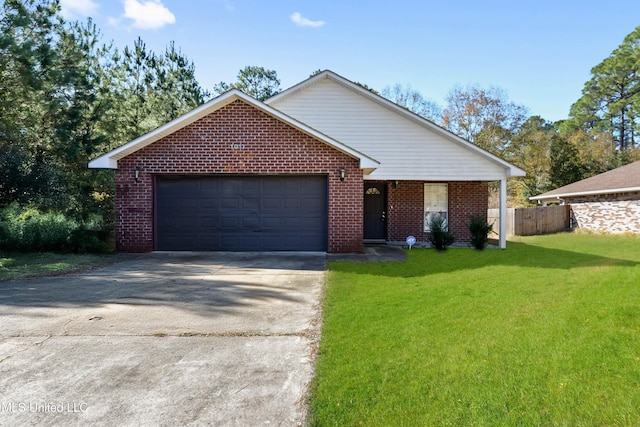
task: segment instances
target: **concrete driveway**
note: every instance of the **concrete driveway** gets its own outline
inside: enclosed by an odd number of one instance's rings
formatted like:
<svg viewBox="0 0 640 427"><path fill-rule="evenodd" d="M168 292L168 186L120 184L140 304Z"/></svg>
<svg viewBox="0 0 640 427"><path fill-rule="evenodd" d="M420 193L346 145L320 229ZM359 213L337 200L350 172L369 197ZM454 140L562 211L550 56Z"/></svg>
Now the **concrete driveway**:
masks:
<svg viewBox="0 0 640 427"><path fill-rule="evenodd" d="M298 425L304 423L306 390L312 376L312 363L320 325L320 298L327 255L318 253L154 253L137 256L109 267L67 276L0 282L0 425L243 425Z"/></svg>

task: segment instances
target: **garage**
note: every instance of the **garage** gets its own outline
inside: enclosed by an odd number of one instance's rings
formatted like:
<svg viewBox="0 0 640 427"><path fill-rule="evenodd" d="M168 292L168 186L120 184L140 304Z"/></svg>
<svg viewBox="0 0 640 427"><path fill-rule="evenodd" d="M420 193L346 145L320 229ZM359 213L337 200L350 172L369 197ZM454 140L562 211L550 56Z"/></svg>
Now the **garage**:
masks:
<svg viewBox="0 0 640 427"><path fill-rule="evenodd" d="M91 161L90 168L115 169L115 242L117 251L137 253L159 250L208 251L319 251L333 253L362 252L363 212L362 201L363 171L371 172L377 168L379 162L237 90L232 90L183 115Z"/></svg>
<svg viewBox="0 0 640 427"><path fill-rule="evenodd" d="M328 238L328 208L327 177L323 175L230 175L184 176L160 176L155 176L154 243L155 250L218 251L326 251Z"/></svg>

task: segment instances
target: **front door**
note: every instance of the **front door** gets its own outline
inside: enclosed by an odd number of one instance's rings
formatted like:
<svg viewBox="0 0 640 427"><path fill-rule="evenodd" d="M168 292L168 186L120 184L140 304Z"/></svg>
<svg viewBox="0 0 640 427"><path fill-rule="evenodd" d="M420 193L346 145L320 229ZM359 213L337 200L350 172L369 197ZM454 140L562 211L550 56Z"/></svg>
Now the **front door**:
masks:
<svg viewBox="0 0 640 427"><path fill-rule="evenodd" d="M369 239L386 240L386 183L369 183L365 182L364 187L364 239Z"/></svg>

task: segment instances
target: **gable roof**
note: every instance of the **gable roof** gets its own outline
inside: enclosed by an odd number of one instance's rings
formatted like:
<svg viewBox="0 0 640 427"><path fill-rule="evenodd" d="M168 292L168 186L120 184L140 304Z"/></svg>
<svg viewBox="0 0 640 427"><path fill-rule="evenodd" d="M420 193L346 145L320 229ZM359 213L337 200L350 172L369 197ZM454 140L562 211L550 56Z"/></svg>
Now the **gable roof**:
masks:
<svg viewBox="0 0 640 427"><path fill-rule="evenodd" d="M240 100L249 104L269 115L283 122L360 161L360 168L366 172L376 169L380 163L376 160L340 142L269 106L238 90L234 89L215 98L185 114L132 141L94 159L89 162L89 168L102 168L117 169L117 161L187 126L236 100Z"/></svg>
<svg viewBox="0 0 640 427"><path fill-rule="evenodd" d="M640 160L636 162L608 171L556 189L530 198L532 200L547 201L560 199L566 197L600 195L618 193L635 192L640 191Z"/></svg>
<svg viewBox="0 0 640 427"><path fill-rule="evenodd" d="M266 100L265 103L273 106L290 115L308 123L315 128L331 135L355 148L368 152L369 150L359 146L354 141L323 128L317 123L312 122L307 112L298 113L289 108L284 107L290 100L310 89L314 86L325 81L330 81L342 86L394 114L418 126L434 135L441 140L445 140L471 153L473 157L487 161L502 170L502 174L509 176L525 176L526 172L514 165L498 157L426 119L355 83L329 70L325 70L294 86ZM393 156L383 157L372 151L371 155L386 159L382 162L383 166L393 161ZM416 161L421 156L416 153L410 153ZM380 179L395 179L391 176L381 176ZM397 165L398 169L409 168L404 165ZM375 130L371 130L371 135L375 135ZM416 147L414 139L411 144ZM455 166L454 161L451 166Z"/></svg>

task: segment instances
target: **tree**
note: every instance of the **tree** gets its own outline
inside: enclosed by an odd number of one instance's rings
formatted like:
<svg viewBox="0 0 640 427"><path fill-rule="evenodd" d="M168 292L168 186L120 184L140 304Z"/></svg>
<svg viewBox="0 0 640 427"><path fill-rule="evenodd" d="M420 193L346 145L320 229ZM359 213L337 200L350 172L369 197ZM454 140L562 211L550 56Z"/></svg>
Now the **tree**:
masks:
<svg viewBox="0 0 640 427"><path fill-rule="evenodd" d="M603 132L586 132L583 130L578 130L565 137L568 143L572 144L575 148L580 170L581 179L587 178L621 166L627 163L622 158L624 154L616 149L612 134Z"/></svg>
<svg viewBox="0 0 640 427"><path fill-rule="evenodd" d="M103 202L112 200L103 196L110 191L113 185L113 171L91 171L87 169L87 164L90 159L110 146L110 135L105 132L104 120L112 106L106 94L111 91L102 59L112 48L101 43L101 33L90 19L86 24L75 22L61 26L58 30L59 39L56 47L60 72L56 84L56 91L59 95L56 115L51 121L50 125L55 131L55 135L51 138L52 150L48 153L50 165L55 168L60 186L60 199L64 204L58 208L75 217L86 219L92 214L97 214L111 219L112 204ZM97 192L104 195L97 200L94 196Z"/></svg>
<svg viewBox="0 0 640 427"><path fill-rule="evenodd" d="M139 37L134 43L132 48L125 47L122 52L116 51L112 52L107 64L107 73L111 89L107 95L113 108L109 111L112 117L105 125L109 127L108 133L112 142L119 145L142 135L184 114L202 104L210 94L202 88L195 77L195 65L171 42L166 48L164 54L157 54L148 50L143 40Z"/></svg>
<svg viewBox="0 0 640 427"><path fill-rule="evenodd" d="M35 199L43 200L56 193L58 183L48 155L54 145L52 140L57 129L50 125L58 116L62 92L55 90L62 70L56 65L59 57L55 44L59 37L57 31L63 23L58 15L59 5L56 1L6 0L0 8L0 102L0 150L3 166L0 178L1 199L2 203Z"/></svg>
<svg viewBox="0 0 640 427"><path fill-rule="evenodd" d="M613 135L618 148L622 151L634 148L638 142L638 133L640 129L640 25L633 32L626 36L621 45L617 48L605 59L591 70L592 77L585 85L582 92L582 97L571 107L570 116L573 126L588 132L607 132Z"/></svg>
<svg viewBox="0 0 640 427"><path fill-rule="evenodd" d="M557 131L553 124L538 116L530 116L517 131L510 145L505 153L506 158L526 171L526 176L510 180L512 185L511 191L524 206L530 203L528 198L549 190L550 180L550 153L551 143Z"/></svg>
<svg viewBox="0 0 640 427"><path fill-rule="evenodd" d="M158 57L156 62L157 72L157 84L154 90L157 97L154 108L162 112L162 122L168 122L204 103L211 94L201 87L195 76L195 65L176 47L173 41L166 48L164 54Z"/></svg>
<svg viewBox="0 0 640 427"><path fill-rule="evenodd" d="M392 87L386 86L380 94L384 97L404 108L420 116L436 123L439 123L442 113L442 109L437 103L424 97L420 92L414 89L409 85L404 87L398 83Z"/></svg>
<svg viewBox="0 0 640 427"><path fill-rule="evenodd" d="M280 84L276 71L266 69L262 67L252 66L247 66L239 71L237 77L238 81L235 83L229 83L221 82L215 85L213 89L214 93L218 95L232 89L237 89L261 101L263 101L277 94L281 91Z"/></svg>
<svg viewBox="0 0 640 427"><path fill-rule="evenodd" d="M142 40L138 40L132 49L126 48L122 55L110 45L102 44L100 32L90 19L87 23L65 22L60 16L59 0L5 0L0 6L0 136L0 208L12 204L12 212L19 214L24 209L51 211L66 218L88 237L94 231L106 236L114 219L113 210L114 175L112 170L89 170L86 165L92 157L140 135L200 105L207 95L194 78L194 65L171 43L162 56L147 51Z"/></svg>
<svg viewBox="0 0 640 427"><path fill-rule="evenodd" d="M582 179L582 174L578 151L576 146L559 135L554 135L551 142L550 151L550 172L549 174L550 188L554 189L578 181Z"/></svg>
<svg viewBox="0 0 640 427"><path fill-rule="evenodd" d="M55 0L6 0L0 7L0 156L0 203L4 205L15 201L47 209L57 209L83 217L99 209L113 192L113 171L89 171L86 166L90 158L142 134L194 108L203 102L206 95L195 79L193 65L171 44L162 56L148 52L140 39L121 55L109 45L102 44L100 31L90 20L85 24L75 22L65 23L59 15L59 3Z"/></svg>
<svg viewBox="0 0 640 427"><path fill-rule="evenodd" d="M496 87L485 89L475 86L460 87L456 86L448 94L446 98L447 104L443 112L442 122L444 127L461 137L497 155L501 155L507 148L516 132L525 120L527 111L526 107L510 102L505 91Z"/></svg>

